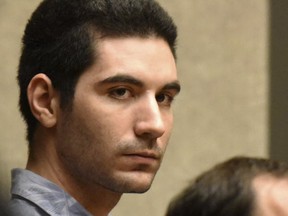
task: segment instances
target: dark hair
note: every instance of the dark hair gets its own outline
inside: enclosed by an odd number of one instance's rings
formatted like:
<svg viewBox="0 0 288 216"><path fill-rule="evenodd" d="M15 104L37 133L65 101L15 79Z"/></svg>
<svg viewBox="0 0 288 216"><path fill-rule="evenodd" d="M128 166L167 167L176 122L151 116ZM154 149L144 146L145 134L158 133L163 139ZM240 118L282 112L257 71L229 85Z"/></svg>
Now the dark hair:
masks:
<svg viewBox="0 0 288 216"><path fill-rule="evenodd" d="M254 194L253 189L251 186L252 180L257 176L264 174L269 174L279 178L288 175L288 165L285 163L266 159L243 157L236 157L219 164L199 176L184 190L172 200L168 208L166 216L251 216L254 209Z"/></svg>
<svg viewBox="0 0 288 216"><path fill-rule="evenodd" d="M172 19L167 13L158 3L153 0L48 0L44 0L34 12L26 27L23 39L23 44L18 73L18 83L20 87L20 95L19 104L22 115L27 125L27 139L31 144L38 122L31 113L27 98L27 88L31 79L38 73L45 73L51 80L54 88L58 90L60 94L61 103L60 104L62 109L71 107L73 99L75 86L81 74L97 60L97 39L108 37L128 37L133 36L146 37L153 36L163 38L168 44L175 58L176 58L175 46L177 35L177 29Z"/></svg>

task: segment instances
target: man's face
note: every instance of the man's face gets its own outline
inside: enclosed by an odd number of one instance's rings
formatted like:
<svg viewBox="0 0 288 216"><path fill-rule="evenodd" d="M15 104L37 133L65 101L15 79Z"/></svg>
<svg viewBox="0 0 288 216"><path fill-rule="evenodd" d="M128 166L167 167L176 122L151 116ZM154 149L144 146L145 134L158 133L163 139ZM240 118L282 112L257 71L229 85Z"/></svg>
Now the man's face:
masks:
<svg viewBox="0 0 288 216"><path fill-rule="evenodd" d="M255 211L255 216L288 216L288 177L282 178L278 178L267 175L263 175L255 178L253 182L253 186L255 190L256 194Z"/></svg>
<svg viewBox="0 0 288 216"><path fill-rule="evenodd" d="M57 153L63 168L75 179L87 185L97 185L116 192L144 192L148 190L159 167L170 136L173 122L173 116L170 103L179 91L175 61L167 43L163 40L158 38L139 38L105 38L97 45L98 53L98 58L95 64L82 74L76 86L72 111L67 113L63 112L58 116L57 135Z"/></svg>

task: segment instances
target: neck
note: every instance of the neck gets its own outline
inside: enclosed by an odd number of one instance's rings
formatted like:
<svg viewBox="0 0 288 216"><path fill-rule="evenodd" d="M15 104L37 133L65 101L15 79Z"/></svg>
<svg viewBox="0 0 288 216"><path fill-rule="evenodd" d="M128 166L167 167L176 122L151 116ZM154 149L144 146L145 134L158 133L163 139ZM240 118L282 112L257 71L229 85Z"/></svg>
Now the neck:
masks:
<svg viewBox="0 0 288 216"><path fill-rule="evenodd" d="M75 199L89 212L93 215L102 216L107 216L109 213L116 205L120 199L122 194L114 192L105 188L100 185L94 183L80 182L71 175L69 173L61 164L57 156L53 143L48 134L46 134L45 138L45 142L43 142L43 139L39 139L35 138L33 149L30 153L27 164L26 169L31 171L43 177L57 185L69 194Z"/></svg>

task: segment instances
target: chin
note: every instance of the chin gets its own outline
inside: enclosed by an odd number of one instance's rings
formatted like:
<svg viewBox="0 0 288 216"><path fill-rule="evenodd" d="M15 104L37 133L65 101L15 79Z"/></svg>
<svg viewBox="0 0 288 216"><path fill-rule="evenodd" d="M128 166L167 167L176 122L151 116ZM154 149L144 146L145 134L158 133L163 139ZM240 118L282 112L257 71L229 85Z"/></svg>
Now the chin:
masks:
<svg viewBox="0 0 288 216"><path fill-rule="evenodd" d="M144 193L148 191L151 187L153 180L154 179L144 179L146 178L142 176L140 177L139 175L139 177L135 179L126 179L125 183L122 185L122 189L121 189L123 193Z"/></svg>
<svg viewBox="0 0 288 216"><path fill-rule="evenodd" d="M127 190L127 193L144 193L148 191L150 189L154 178L148 178L144 176L140 176L136 179L132 180L132 182L130 182L130 190Z"/></svg>
<svg viewBox="0 0 288 216"><path fill-rule="evenodd" d="M127 193L144 193L148 191L150 189L151 185L150 183L149 185L144 187L145 186L140 187L136 187L131 189L130 191L126 192Z"/></svg>
<svg viewBox="0 0 288 216"><path fill-rule="evenodd" d="M121 172L114 176L112 181L105 181L104 185L105 184L107 188L113 191L120 193L144 193L148 191L150 189L155 176L155 173L151 173L140 171L134 171L132 172Z"/></svg>

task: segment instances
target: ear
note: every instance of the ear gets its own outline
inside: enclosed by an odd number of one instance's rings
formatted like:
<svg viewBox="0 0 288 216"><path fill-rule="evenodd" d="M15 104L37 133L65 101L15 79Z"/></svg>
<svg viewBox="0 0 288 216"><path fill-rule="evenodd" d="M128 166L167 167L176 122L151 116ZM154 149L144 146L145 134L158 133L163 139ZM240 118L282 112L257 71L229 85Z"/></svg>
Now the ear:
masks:
<svg viewBox="0 0 288 216"><path fill-rule="evenodd" d="M31 80L28 86L27 91L28 100L30 107L32 113L37 120L45 127L49 128L54 126L57 122L57 113L59 106L59 100L58 95L52 84L51 80L44 74L39 74L35 75Z"/></svg>

